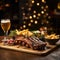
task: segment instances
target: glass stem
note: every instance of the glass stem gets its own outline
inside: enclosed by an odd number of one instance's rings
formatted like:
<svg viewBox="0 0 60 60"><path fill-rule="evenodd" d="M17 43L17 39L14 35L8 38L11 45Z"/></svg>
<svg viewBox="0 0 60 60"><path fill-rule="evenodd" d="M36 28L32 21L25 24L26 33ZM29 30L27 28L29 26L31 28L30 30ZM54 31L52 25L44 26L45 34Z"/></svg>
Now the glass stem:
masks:
<svg viewBox="0 0 60 60"><path fill-rule="evenodd" d="M8 34L8 30L6 33L6 37Z"/></svg>
<svg viewBox="0 0 60 60"><path fill-rule="evenodd" d="M8 35L8 31L3 33L5 34L3 35L7 36Z"/></svg>
<svg viewBox="0 0 60 60"><path fill-rule="evenodd" d="M3 33L5 33L4 37L5 35L4 40L7 40L8 31Z"/></svg>

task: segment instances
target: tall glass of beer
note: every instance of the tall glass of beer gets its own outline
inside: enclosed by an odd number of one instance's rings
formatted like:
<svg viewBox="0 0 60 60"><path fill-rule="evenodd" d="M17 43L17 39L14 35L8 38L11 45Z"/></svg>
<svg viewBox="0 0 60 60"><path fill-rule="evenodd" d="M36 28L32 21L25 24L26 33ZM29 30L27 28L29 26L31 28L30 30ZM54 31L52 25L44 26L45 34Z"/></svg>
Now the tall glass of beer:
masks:
<svg viewBox="0 0 60 60"><path fill-rule="evenodd" d="M4 40L6 40L6 36L8 35L8 32L10 28L11 24L10 19L2 19L1 22L1 27L5 34L5 36Z"/></svg>

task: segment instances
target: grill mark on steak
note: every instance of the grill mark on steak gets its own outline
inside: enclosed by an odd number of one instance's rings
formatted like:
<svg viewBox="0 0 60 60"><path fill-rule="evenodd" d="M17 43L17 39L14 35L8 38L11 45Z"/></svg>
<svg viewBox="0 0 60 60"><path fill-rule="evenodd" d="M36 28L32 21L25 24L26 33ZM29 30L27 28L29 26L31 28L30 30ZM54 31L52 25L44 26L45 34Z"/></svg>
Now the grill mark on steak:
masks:
<svg viewBox="0 0 60 60"><path fill-rule="evenodd" d="M19 43L17 43L23 46L29 47L33 49L40 49L41 50L41 49L44 49L46 45L46 43L38 39L40 39L34 36L27 37L27 38L23 36L20 36L15 38L15 41L18 41ZM20 41L20 42L19 41Z"/></svg>

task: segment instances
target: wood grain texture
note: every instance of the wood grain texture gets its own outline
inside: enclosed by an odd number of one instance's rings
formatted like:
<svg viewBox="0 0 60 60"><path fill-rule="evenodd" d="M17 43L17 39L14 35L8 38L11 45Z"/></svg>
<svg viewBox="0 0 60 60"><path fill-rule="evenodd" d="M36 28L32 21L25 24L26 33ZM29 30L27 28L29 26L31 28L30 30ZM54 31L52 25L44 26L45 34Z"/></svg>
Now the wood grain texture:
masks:
<svg viewBox="0 0 60 60"><path fill-rule="evenodd" d="M3 45L3 43L0 43L0 48L2 48L15 51L23 52L33 54L40 55L44 55L52 51L54 50L52 49L54 49L58 46L54 45L47 45L47 47L49 47L44 50L34 50L30 48L25 48L27 47L17 45L13 46Z"/></svg>

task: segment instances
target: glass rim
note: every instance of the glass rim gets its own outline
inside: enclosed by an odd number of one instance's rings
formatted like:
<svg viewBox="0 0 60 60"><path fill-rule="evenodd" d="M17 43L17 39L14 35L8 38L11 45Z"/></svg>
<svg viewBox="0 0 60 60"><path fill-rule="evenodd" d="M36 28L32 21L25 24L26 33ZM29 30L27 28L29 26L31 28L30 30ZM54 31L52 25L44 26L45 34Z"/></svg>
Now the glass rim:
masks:
<svg viewBox="0 0 60 60"><path fill-rule="evenodd" d="M1 23L5 23L10 22L10 19L1 19Z"/></svg>

